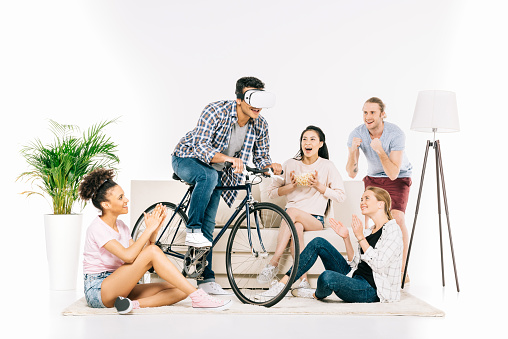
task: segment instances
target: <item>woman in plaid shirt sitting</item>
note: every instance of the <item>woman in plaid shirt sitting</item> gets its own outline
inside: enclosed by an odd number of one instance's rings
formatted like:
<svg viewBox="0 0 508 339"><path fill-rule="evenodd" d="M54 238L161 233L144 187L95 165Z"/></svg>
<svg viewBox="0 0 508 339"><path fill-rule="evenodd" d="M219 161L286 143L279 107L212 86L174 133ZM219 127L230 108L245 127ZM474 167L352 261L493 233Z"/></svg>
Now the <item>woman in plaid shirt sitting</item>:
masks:
<svg viewBox="0 0 508 339"><path fill-rule="evenodd" d="M354 235L358 241L358 251L356 255L352 246L348 229L341 223L331 218L330 223L332 228L344 240L348 261L326 240L322 238L315 238L309 243L301 254L296 277L297 279L311 268L319 256L322 261L326 270L319 276L317 283L317 289L303 288L292 289L293 296L322 299L334 293L345 302L394 302L400 300L401 271L403 246L402 233L391 213L391 199L389 194L386 190L375 187L367 187L361 199L360 207L363 215L369 217L374 223L373 227L365 229L361 220L356 215L352 216L352 227ZM286 282L289 276L285 276L281 282Z"/></svg>

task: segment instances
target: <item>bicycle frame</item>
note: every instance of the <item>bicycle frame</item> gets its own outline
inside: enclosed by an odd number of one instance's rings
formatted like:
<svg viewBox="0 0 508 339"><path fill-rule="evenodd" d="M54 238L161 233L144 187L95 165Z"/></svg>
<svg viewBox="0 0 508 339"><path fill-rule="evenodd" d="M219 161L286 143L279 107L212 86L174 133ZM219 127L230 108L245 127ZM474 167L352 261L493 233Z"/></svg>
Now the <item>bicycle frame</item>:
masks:
<svg viewBox="0 0 508 339"><path fill-rule="evenodd" d="M252 191L252 183L247 173L244 185L230 186L217 186L214 190L244 190L247 192L246 196L226 223L222 228L217 236L212 241L212 249L237 217L241 211L245 208L246 218L247 222L248 238L251 251L254 255L258 256L258 253L254 253L254 248L252 244L250 220L249 216L250 214L250 208L254 201L251 191ZM177 206L173 214L164 229L161 233L156 243L158 243L173 220L178 211L180 210L186 213L194 186L191 185L180 202ZM167 250L165 253L172 256L183 259L185 255L172 250L171 247L181 225L181 222L177 227L175 233ZM260 231L260 227L256 227L261 246L265 254L266 250L263 243ZM255 214L255 220L258 225L259 223L258 216Z"/></svg>

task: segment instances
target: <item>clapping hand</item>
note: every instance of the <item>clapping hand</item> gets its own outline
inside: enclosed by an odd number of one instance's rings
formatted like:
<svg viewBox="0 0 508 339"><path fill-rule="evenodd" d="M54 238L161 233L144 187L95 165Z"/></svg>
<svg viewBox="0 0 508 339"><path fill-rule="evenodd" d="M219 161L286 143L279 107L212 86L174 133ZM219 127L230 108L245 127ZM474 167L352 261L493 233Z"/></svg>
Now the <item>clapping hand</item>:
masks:
<svg viewBox="0 0 508 339"><path fill-rule="evenodd" d="M150 233L157 232L160 227L165 219L167 214L167 209L159 203L151 213L148 213L144 212L144 217L146 226L146 230Z"/></svg>
<svg viewBox="0 0 508 339"><path fill-rule="evenodd" d="M347 239L349 236L349 232L347 228L340 222L332 218L329 218L330 224L330 226L338 235L344 239Z"/></svg>
<svg viewBox="0 0 508 339"><path fill-rule="evenodd" d="M362 221L355 215L352 215L352 225L351 225L355 236L357 239L361 239L364 237L363 233L364 229Z"/></svg>

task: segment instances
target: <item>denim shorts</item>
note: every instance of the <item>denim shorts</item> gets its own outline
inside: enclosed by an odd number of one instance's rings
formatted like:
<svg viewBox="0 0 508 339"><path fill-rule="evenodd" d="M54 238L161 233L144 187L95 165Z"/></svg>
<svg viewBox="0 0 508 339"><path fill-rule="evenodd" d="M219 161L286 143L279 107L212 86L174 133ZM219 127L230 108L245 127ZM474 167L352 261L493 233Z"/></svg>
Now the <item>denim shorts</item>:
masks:
<svg viewBox="0 0 508 339"><path fill-rule="evenodd" d="M324 229L324 217L320 215L313 215L312 213L312 216L316 218L319 222L320 221L323 226Z"/></svg>
<svg viewBox="0 0 508 339"><path fill-rule="evenodd" d="M324 217L325 216L310 214L319 221L320 221L324 229L324 222L325 224ZM287 208L286 208L283 210L287 212Z"/></svg>
<svg viewBox="0 0 508 339"><path fill-rule="evenodd" d="M96 274L84 274L84 292L86 301L89 307L96 308L106 308L102 302L101 295L101 285L104 279L113 273L111 272L103 272Z"/></svg>

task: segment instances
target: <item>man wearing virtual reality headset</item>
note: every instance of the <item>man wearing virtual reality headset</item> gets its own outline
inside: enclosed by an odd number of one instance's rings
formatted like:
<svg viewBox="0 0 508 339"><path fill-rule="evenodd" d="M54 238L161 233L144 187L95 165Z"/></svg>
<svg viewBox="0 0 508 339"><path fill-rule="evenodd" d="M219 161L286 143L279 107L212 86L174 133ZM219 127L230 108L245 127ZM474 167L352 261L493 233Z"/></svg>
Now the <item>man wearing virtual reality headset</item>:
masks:
<svg viewBox="0 0 508 339"><path fill-rule="evenodd" d="M236 83L236 100L226 100L214 102L207 105L202 112L196 127L190 131L180 140L172 154L172 166L174 171L182 180L195 185L188 211L189 219L187 225L186 245L197 247L210 247L212 244L215 219L221 195L229 207L233 204L238 191L213 191L217 185L227 186L240 184L243 178L243 167L252 154L252 161L257 168L272 168L275 174L281 174L282 166L277 163L272 163L269 153L268 123L260 114L261 110L275 106L275 95L264 90L264 83L255 77L242 77ZM203 280L198 280L199 287L203 289L209 294L227 295L232 293L224 290L215 281L215 276L212 270L212 250L207 257L208 264L203 273ZM224 168L225 161L233 164L231 168Z"/></svg>

